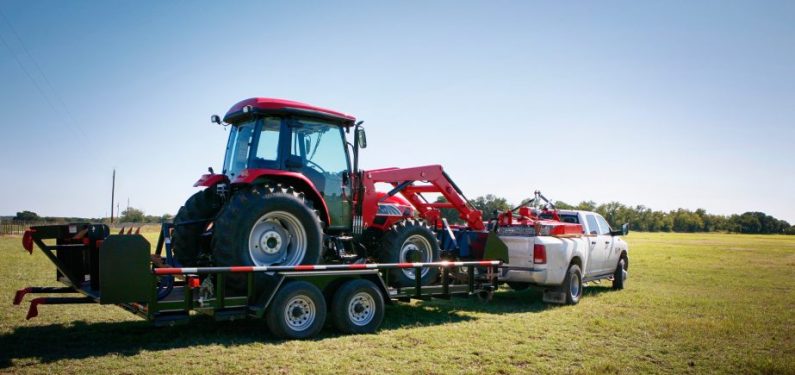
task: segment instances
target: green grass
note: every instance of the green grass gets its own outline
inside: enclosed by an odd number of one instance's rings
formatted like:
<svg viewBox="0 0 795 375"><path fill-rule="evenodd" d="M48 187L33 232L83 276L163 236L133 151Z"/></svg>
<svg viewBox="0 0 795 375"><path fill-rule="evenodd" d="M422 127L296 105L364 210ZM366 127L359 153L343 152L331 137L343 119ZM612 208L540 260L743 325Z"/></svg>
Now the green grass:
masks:
<svg viewBox="0 0 795 375"><path fill-rule="evenodd" d="M662 234L632 233L627 239L630 244L630 278L626 289L615 293L606 284L589 286L580 305L559 307L541 304L538 292L498 292L490 304L471 299L396 304L388 308L383 328L374 335L342 336L327 328L318 339L310 341L275 341L261 321L217 322L198 316L187 327L155 328L116 307L95 305L41 306L39 317L25 322L26 306L10 306L13 290L30 285L53 285L54 269L41 254L28 255L21 249L19 238L0 237L0 298L8 298L0 306L0 372L27 373L237 373L241 372L442 373L795 373L795 237L712 234Z"/></svg>

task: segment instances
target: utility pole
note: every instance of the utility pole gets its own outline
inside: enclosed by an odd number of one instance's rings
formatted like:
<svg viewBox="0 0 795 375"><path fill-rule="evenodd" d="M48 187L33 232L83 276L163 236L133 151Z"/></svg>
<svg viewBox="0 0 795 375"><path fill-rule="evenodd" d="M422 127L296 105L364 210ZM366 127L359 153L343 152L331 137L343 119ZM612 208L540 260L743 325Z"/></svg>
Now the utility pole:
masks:
<svg viewBox="0 0 795 375"><path fill-rule="evenodd" d="M115 178L116 172L114 168L113 170L112 185L111 206L110 223L113 224L114 216L114 210L115 190Z"/></svg>

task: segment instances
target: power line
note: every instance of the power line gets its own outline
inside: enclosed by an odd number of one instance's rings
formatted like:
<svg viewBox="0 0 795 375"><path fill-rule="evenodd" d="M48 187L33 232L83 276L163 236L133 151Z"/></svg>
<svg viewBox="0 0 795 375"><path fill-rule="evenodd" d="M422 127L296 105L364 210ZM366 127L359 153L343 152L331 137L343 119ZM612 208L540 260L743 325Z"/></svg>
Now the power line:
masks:
<svg viewBox="0 0 795 375"><path fill-rule="evenodd" d="M67 116L67 122L81 133L84 138L86 134L75 119L71 112L46 75L38 62L28 49L22 39L4 13L0 9L0 16L4 21L16 38L24 52L33 63L36 69L56 99L57 99ZM59 115L59 111L38 83L24 66L20 59L14 53L9 43L0 35L6 47L28 77L33 83L54 111L56 115Z"/></svg>

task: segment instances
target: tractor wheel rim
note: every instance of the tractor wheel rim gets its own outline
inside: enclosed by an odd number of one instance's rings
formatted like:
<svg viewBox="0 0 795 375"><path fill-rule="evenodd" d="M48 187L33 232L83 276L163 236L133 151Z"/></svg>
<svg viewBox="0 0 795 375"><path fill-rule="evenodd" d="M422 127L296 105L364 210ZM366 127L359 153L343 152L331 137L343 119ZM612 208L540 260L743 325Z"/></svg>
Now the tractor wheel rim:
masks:
<svg viewBox="0 0 795 375"><path fill-rule="evenodd" d="M576 273L572 273L570 277L570 293L573 298L578 298L580 293L581 287L581 286L579 282L579 277Z"/></svg>
<svg viewBox="0 0 795 375"><path fill-rule="evenodd" d="M375 300L369 293L363 292L359 292L352 297L348 305L348 311L349 317L352 323L358 326L364 326L368 324L372 321L375 314Z"/></svg>
<svg viewBox="0 0 795 375"><path fill-rule="evenodd" d="M423 235L415 234L406 239L401 247L399 262L402 263L427 262L431 262L433 257L431 244ZM405 276L413 280L415 279L415 270L411 268L401 270ZM430 270L426 267L420 272L420 277L424 277ZM409 255L416 255L418 254L421 259L409 259Z"/></svg>
<svg viewBox="0 0 795 375"><path fill-rule="evenodd" d="M307 250L307 233L300 221L295 215L282 211L274 211L265 214L257 220L250 232L249 241L249 254L252 261L256 266L268 266L276 264L290 266L301 264Z"/></svg>
<svg viewBox="0 0 795 375"><path fill-rule="evenodd" d="M316 315L316 308L314 303L311 298L302 295L298 295L289 300L285 307L284 314L284 318L285 322L289 328L295 331L303 331L309 328L314 322Z"/></svg>

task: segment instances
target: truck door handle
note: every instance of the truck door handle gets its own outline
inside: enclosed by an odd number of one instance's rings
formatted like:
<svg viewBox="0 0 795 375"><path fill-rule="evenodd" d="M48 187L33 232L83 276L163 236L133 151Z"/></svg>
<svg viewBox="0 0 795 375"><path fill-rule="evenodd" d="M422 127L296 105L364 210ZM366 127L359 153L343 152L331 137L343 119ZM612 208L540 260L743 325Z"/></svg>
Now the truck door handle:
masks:
<svg viewBox="0 0 795 375"><path fill-rule="evenodd" d="M596 241L592 241L591 244L594 245L596 244Z"/></svg>
<svg viewBox="0 0 795 375"><path fill-rule="evenodd" d="M604 243L609 245L610 243L610 241L604 241L606 242Z"/></svg>

